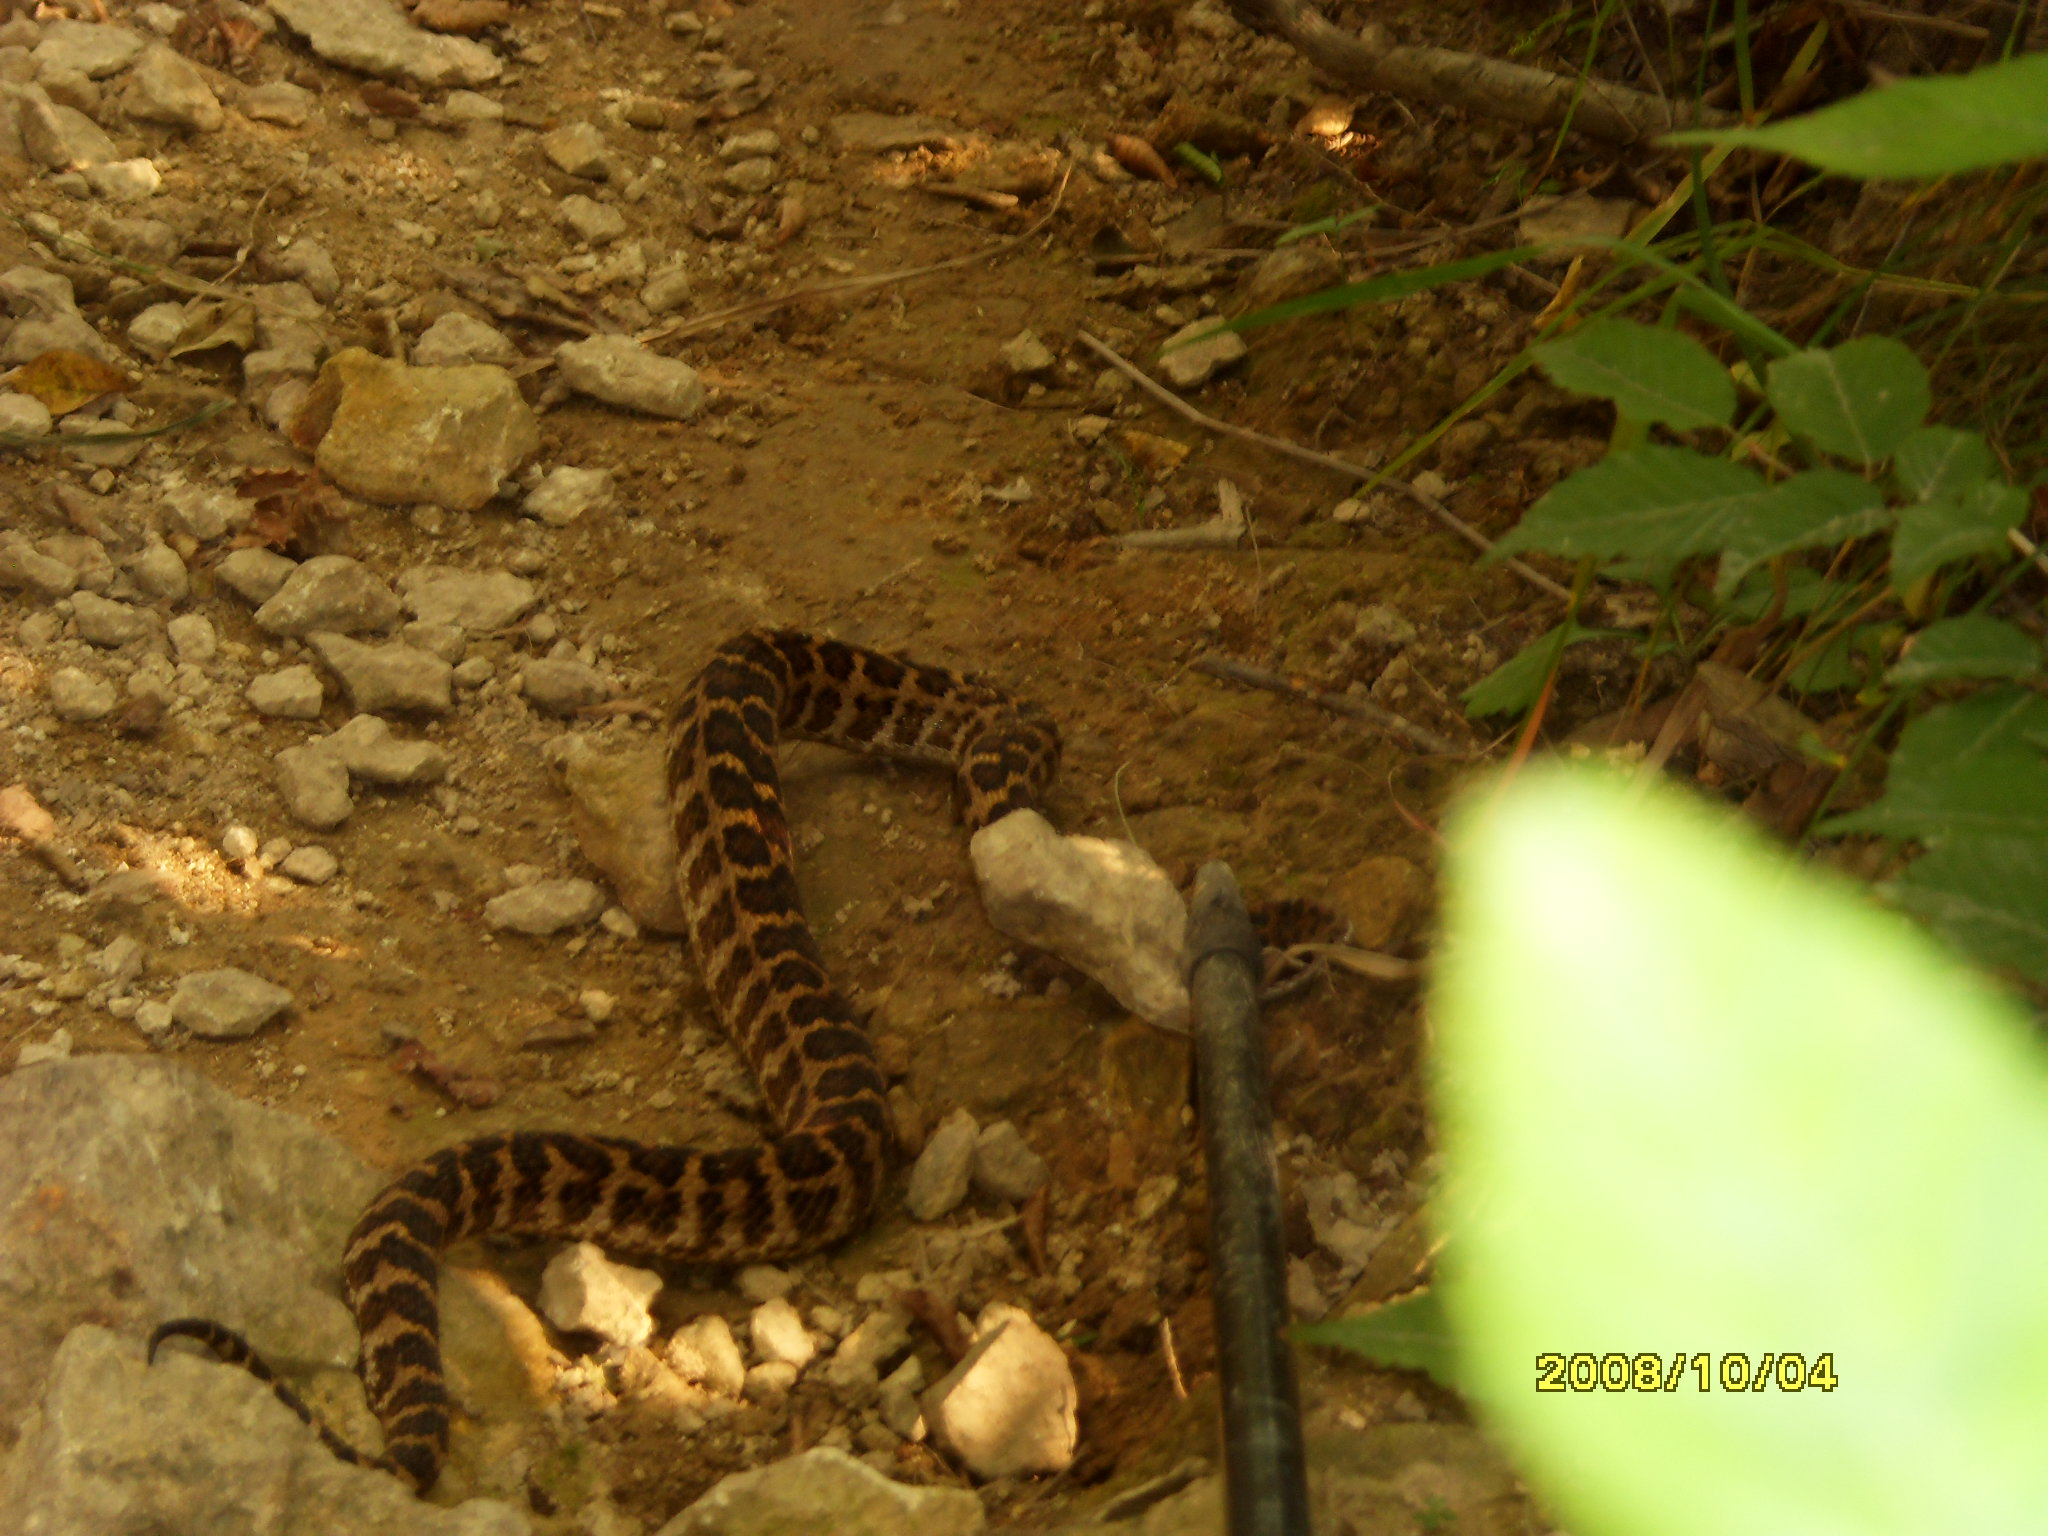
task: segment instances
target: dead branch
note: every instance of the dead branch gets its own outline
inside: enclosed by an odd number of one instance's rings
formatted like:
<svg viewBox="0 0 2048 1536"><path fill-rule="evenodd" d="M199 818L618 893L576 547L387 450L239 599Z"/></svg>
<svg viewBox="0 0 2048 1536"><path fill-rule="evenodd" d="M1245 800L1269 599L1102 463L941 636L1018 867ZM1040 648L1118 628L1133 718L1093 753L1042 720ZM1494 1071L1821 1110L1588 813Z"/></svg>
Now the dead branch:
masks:
<svg viewBox="0 0 2048 1536"><path fill-rule="evenodd" d="M1423 45L1400 45L1382 25L1369 22L1355 37L1331 23L1306 0L1228 0L1237 20L1254 30L1283 37L1315 65L1348 85L1527 125L1550 128L1565 124L1603 141L1629 145L1677 128L1733 122L1729 114L1709 111L1603 81L1586 80L1476 55Z"/></svg>

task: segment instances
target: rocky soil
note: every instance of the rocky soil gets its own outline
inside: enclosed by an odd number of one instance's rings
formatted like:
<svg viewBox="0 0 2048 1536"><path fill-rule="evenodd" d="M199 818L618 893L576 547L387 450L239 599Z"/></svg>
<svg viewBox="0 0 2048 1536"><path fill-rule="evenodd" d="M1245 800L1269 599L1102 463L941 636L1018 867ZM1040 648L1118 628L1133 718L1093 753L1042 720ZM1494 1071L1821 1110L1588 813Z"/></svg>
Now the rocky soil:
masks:
<svg viewBox="0 0 2048 1536"><path fill-rule="evenodd" d="M692 1501L780 1458L830 1517L875 1498L877 1529L1217 1529L1214 1355L1185 1043L990 928L942 779L798 746L784 756L806 902L837 975L872 1016L904 1141L934 1164L894 1183L871 1234L785 1271L640 1275L629 1256L477 1244L452 1256L457 1454L432 1507L336 1462L256 1385L182 1354L144 1370L139 1343L156 1319L197 1310L250 1330L351 1436L370 1439L334 1272L341 1235L380 1174L461 1136L534 1125L703 1142L758 1134L760 1099L708 1009L634 833L664 707L721 637L757 623L804 627L985 674L1053 708L1068 745L1049 813L1064 830L1138 842L1177 880L1221 856L1255 894L1313 896L1344 911L1364 948L1418 956L1427 944L1433 821L1465 766L1311 706L1189 670L1211 653L1279 670L1481 750L1456 697L1552 620L1537 594L1402 498L1199 429L1139 390L1083 333L1220 417L1380 464L1514 353L1558 274L1549 268L1158 356L1196 324L1460 244L1462 226L1513 212L1516 187L1490 175L1533 139L1334 95L1207 0L783 0L503 6L500 2L116 4L108 17L13 14L0 35L0 446L0 1008L1 1454L54 1520L97 1499L82 1468L133 1463L167 1528L642 1532L744 1528ZM1427 1152L1411 991L1337 975L1270 1019L1295 1306L1304 1317L1396 1292L1414 1276ZM1365 1530L1529 1528L1511 1482L1447 1398L1419 1379L1317 1357L1305 1362L1324 1507ZM1419 483L1485 531L1602 447L1602 423L1526 381L1435 446ZM946 1419L963 1349L1005 1359L1001 1403L1035 1402L1032 1434L990 1445ZM1558 705L1566 722L1617 701L1631 677L1584 647ZM1455 42L1484 25L1436 7L1418 23ZM1283 232L1373 207L1332 235Z"/></svg>

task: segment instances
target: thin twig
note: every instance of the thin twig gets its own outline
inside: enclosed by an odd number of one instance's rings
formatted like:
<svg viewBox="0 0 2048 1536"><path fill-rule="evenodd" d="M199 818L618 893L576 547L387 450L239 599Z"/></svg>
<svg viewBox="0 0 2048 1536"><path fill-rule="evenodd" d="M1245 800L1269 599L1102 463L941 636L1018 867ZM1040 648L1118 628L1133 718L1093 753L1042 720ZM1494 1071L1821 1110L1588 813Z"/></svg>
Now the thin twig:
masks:
<svg viewBox="0 0 2048 1536"><path fill-rule="evenodd" d="M1474 756L1471 750L1380 706L1348 696L1318 692L1301 687L1281 675L1225 658L1211 656L1199 658L1189 665L1196 672L1310 702L1326 710L1361 720L1388 734L1396 736L1427 753L1461 759Z"/></svg>
<svg viewBox="0 0 2048 1536"><path fill-rule="evenodd" d="M1215 418L1190 405L1090 333L1079 332L1078 340L1181 416L1210 430L1259 444L1293 458L1341 473L1362 482L1376 479L1378 472L1370 467ZM1390 479L1386 483L1398 489L1437 519L1441 524L1483 553L1492 551L1492 541L1429 494L1406 482ZM1560 600L1569 601L1570 590L1512 556L1503 563L1525 581Z"/></svg>

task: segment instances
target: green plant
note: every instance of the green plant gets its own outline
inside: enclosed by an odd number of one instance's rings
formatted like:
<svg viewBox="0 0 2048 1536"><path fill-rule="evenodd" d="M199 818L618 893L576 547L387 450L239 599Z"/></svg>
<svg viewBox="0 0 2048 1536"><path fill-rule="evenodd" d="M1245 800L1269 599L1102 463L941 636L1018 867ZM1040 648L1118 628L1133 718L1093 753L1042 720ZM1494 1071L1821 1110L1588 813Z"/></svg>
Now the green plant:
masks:
<svg viewBox="0 0 2048 1536"><path fill-rule="evenodd" d="M1446 936L1431 999L1442 1173L1435 1210L1445 1243L1439 1291L1457 1345L1451 1373L1567 1528L1584 1536L2033 1531L2048 1497L2038 1438L2048 1419L2048 1308L2038 1282L2048 1223L2034 1208L2048 1179L2048 1067L2022 1013L1898 917L1873 907L1850 886L1795 869L1731 813L1579 770L1533 771L1496 800L1478 796L1454 823L1446 887Z"/></svg>

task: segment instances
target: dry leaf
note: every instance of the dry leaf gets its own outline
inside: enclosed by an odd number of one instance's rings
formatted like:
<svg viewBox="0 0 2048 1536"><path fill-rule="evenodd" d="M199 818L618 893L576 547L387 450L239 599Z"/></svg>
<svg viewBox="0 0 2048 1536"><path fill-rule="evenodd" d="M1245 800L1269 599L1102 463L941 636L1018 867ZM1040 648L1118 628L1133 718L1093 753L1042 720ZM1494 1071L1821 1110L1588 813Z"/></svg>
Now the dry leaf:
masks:
<svg viewBox="0 0 2048 1536"><path fill-rule="evenodd" d="M111 393L121 393L133 388L133 383L123 371L83 353L57 349L42 353L7 376L8 386L15 392L30 395L47 407L53 416L61 416Z"/></svg>
<svg viewBox="0 0 2048 1536"><path fill-rule="evenodd" d="M217 302L211 301L190 306L185 326L176 342L167 350L166 357L177 357L226 347L245 352L253 348L256 340L256 311L253 305L244 301Z"/></svg>
<svg viewBox="0 0 2048 1536"><path fill-rule="evenodd" d="M237 481L237 493L256 504L249 523L232 541L232 548L265 547L302 559L325 553L337 553L349 542L346 513L338 496L317 471L278 469L251 471Z"/></svg>
<svg viewBox="0 0 2048 1536"><path fill-rule="evenodd" d="M1120 435L1130 456L1137 465L1156 476L1162 476L1176 469L1191 453L1189 445L1152 433L1136 429L1124 429Z"/></svg>
<svg viewBox="0 0 2048 1536"><path fill-rule="evenodd" d="M495 1103L502 1094L502 1087L494 1078L472 1073L437 1059L416 1041L408 1041L392 1059L395 1069L415 1073L434 1085L465 1108L480 1109Z"/></svg>
<svg viewBox="0 0 2048 1536"><path fill-rule="evenodd" d="M802 198L794 193L782 198L778 206L778 228L773 243L777 246L783 245L800 233L808 222L808 209Z"/></svg>
<svg viewBox="0 0 2048 1536"><path fill-rule="evenodd" d="M1111 134L1107 140L1107 148L1117 162L1133 173L1168 183L1177 181L1170 168L1149 141L1133 135Z"/></svg>
<svg viewBox="0 0 2048 1536"><path fill-rule="evenodd" d="M374 115L394 119L410 119L419 117L422 109L420 101L410 93L378 81L364 81L359 87L359 98Z"/></svg>

